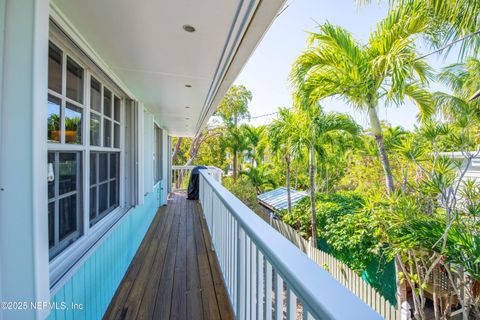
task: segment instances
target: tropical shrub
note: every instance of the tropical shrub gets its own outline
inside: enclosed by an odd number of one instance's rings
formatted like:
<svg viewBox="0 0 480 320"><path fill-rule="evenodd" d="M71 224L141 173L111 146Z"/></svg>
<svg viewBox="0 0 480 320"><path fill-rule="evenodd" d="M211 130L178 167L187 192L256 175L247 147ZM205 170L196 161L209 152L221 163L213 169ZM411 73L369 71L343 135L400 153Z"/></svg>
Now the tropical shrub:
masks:
<svg viewBox="0 0 480 320"><path fill-rule="evenodd" d="M374 258L378 257L381 251L381 245L375 236L375 232L374 228L370 222L370 215L368 211L364 210L365 200L359 193L345 191L332 194L316 193L316 210L318 238L326 242L332 254L337 258L345 263L351 268L360 272L366 268ZM310 230L309 226L311 213L309 199L304 199L293 208L291 215L284 211L281 214L283 221L298 230L303 237L310 237Z"/></svg>
<svg viewBox="0 0 480 320"><path fill-rule="evenodd" d="M232 177L224 177L222 181L223 185L247 206L253 211L261 215L263 211L257 200L257 191L255 187L249 179L245 176L241 176L237 178L237 181L234 181Z"/></svg>

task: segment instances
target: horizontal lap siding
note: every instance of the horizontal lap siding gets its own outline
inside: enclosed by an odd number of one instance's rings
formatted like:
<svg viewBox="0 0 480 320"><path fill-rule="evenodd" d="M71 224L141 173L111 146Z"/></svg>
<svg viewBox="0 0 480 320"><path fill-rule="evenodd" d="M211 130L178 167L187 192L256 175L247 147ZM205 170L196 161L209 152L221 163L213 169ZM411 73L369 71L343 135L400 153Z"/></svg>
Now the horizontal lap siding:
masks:
<svg viewBox="0 0 480 320"><path fill-rule="evenodd" d="M56 303L57 307L51 313L49 319L101 319L137 250L153 219L158 208L158 189L146 196L144 204L131 209L123 220L96 249L85 262L69 280L52 298L52 303ZM62 301L68 306L74 303L83 305L83 310L62 309Z"/></svg>

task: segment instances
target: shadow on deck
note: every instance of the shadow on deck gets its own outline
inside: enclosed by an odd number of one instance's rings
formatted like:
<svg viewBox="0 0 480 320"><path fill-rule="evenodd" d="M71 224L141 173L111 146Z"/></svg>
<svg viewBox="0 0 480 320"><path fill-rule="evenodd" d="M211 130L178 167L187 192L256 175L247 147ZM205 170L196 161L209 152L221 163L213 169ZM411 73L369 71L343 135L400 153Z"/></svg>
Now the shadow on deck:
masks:
<svg viewBox="0 0 480 320"><path fill-rule="evenodd" d="M129 268L115 294L103 319L234 319L215 253L210 250L210 237L198 201L187 200L184 193L173 193L169 199L168 206L160 208L155 217Z"/></svg>

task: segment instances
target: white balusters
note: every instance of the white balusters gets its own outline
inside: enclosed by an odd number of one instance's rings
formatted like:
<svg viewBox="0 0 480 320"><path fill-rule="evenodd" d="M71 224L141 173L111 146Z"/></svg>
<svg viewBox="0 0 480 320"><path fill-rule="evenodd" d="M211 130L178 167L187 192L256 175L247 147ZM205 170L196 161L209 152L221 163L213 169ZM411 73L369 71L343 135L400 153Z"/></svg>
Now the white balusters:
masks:
<svg viewBox="0 0 480 320"><path fill-rule="evenodd" d="M297 313L305 320L320 319L381 319L378 315L311 260L301 251L262 220L217 182L211 174L203 171L200 176L200 199L208 228L230 300L237 319L270 320L297 319Z"/></svg>

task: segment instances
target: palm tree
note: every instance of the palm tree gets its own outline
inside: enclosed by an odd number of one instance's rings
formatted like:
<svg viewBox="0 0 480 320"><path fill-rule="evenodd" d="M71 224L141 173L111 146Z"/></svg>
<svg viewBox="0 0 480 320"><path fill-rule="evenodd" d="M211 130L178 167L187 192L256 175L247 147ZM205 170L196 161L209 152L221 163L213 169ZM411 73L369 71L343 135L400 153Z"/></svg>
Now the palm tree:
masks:
<svg viewBox="0 0 480 320"><path fill-rule="evenodd" d="M414 101L419 108L421 119L427 117L432 113L431 96L425 89L426 84L431 75L430 68L423 59L416 59L416 52L414 44L414 36L425 30L425 22L421 14L402 15L398 10L392 10L386 18L378 24L376 29L371 35L366 46L357 42L347 30L327 23L319 27L319 32L311 34L307 49L295 61L291 74L291 79L297 94L302 101L302 105L312 105L328 97L336 96L344 100L350 105L365 112L369 116L371 130L375 138L385 176L387 190L390 194L394 189L392 171L384 144L381 125L378 115L379 102L385 100L387 104L393 103L399 105L407 97Z"/></svg>
<svg viewBox="0 0 480 320"><path fill-rule="evenodd" d="M291 188L290 169L292 157L297 150L293 142L293 137L297 128L297 120L295 116L295 112L285 108L279 108L278 118L273 121L269 128L269 135L272 151L276 154L282 157L286 165L286 180L287 196L288 212L291 213Z"/></svg>
<svg viewBox="0 0 480 320"><path fill-rule="evenodd" d="M243 133L246 140L247 146L247 155L250 159L251 163L249 164L253 167L255 162L259 163L263 155L261 148L259 146L261 142L264 135L265 130L266 126L260 126L256 127L248 125L244 125L246 126L242 126Z"/></svg>
<svg viewBox="0 0 480 320"><path fill-rule="evenodd" d="M232 162L233 178L235 182L237 178L237 173L239 168L238 161L238 154L246 150L248 146L248 142L245 136L243 126L238 128L232 127L228 127L220 138L220 144L223 149L227 150L231 153L232 157Z"/></svg>
<svg viewBox="0 0 480 320"><path fill-rule="evenodd" d="M273 175L271 171L271 166L263 164L256 167L250 166L245 170L240 171L240 175L241 174L247 177L255 188L258 194L268 187L272 189L276 187L276 182Z"/></svg>
<svg viewBox="0 0 480 320"><path fill-rule="evenodd" d="M360 131L360 126L350 117L346 115L334 112L325 113L320 105L310 105L305 106L297 105L296 128L292 137L292 143L297 150L302 146L307 149L310 155L309 166L310 192L310 196L312 220L311 221L312 242L315 246L317 242L316 214L315 201L315 170L316 156L323 160L325 159L327 154L326 147L329 144L334 143L332 136L341 132L347 133L351 135L357 135Z"/></svg>
<svg viewBox="0 0 480 320"><path fill-rule="evenodd" d="M480 14L480 0L389 0L390 4L400 7L404 15L409 15L413 12L423 15L425 20L429 26L425 31L427 37L435 47L443 47L450 42L462 39L460 52L461 56L465 56L469 52L476 53L480 47L480 38L477 36L480 32L480 21L478 18ZM370 3L372 0L357 0L357 4L363 4Z"/></svg>
<svg viewBox="0 0 480 320"><path fill-rule="evenodd" d="M443 115L450 120L455 120L461 123L465 122L469 123L476 118L477 122L480 117L480 103L479 99L469 99L477 92L480 81L480 60L471 56L463 63L458 63L447 66L438 75L439 80L452 89L454 95L441 92L434 93L434 100L438 110L443 112Z"/></svg>

